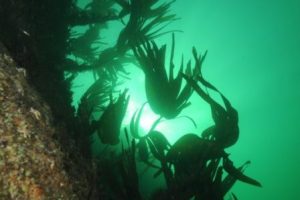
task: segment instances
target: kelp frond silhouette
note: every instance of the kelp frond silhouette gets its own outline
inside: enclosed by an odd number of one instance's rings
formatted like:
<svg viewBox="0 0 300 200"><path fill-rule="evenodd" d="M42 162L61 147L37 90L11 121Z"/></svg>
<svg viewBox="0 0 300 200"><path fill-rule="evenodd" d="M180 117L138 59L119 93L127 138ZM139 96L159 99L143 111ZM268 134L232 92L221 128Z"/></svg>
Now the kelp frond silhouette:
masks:
<svg viewBox="0 0 300 200"><path fill-rule="evenodd" d="M120 16L130 13L130 18L126 25L120 34L117 43L117 47L120 52L126 51L130 48L137 45L145 40L151 40L165 33L160 32L168 24L176 19L176 14L168 14L170 6L175 1L171 1L157 6L158 0L118 0L117 2L119 3L123 10L121 11Z"/></svg>
<svg viewBox="0 0 300 200"><path fill-rule="evenodd" d="M212 126L203 131L202 136L203 138L213 140L219 144L221 148L226 148L233 145L237 142L239 136L238 119L238 113L235 108L233 108L231 104L227 98L214 86L205 79L202 74L202 66L199 57L198 65L199 73L196 80L184 74L183 75L184 79L190 84L200 97L210 105L211 109L212 117L215 123L216 124ZM196 82L200 82L203 86L212 90L219 93L224 103L225 107L224 108L200 87ZM197 53L194 47L193 51L194 57L197 58Z"/></svg>
<svg viewBox="0 0 300 200"><path fill-rule="evenodd" d="M116 3L116 1L114 0L93 0L85 6L84 9L85 10L93 14L101 14L104 16L117 16L117 11L114 7Z"/></svg>
<svg viewBox="0 0 300 200"><path fill-rule="evenodd" d="M66 58L61 67L65 70L73 73L91 70L100 77L104 74L116 81L120 75L129 78L125 66L129 64L137 64L135 58L129 52L131 48L138 45L145 40L150 40L168 32L161 32L168 24L177 19L175 14L169 14L170 5L175 1L169 1L165 3L161 3L157 0L93 0L83 9L76 6L70 10L69 23L71 26L88 24L90 26L85 33L79 36L68 39L68 50L69 55L73 55L75 59L71 57ZM107 28L106 23L111 20L117 21L121 20L124 25L123 29L120 31L115 45L106 44L101 40L102 29ZM128 21L124 22L125 16L129 16ZM121 6L121 11L115 8ZM103 46L97 46L94 44L100 44Z"/></svg>
<svg viewBox="0 0 300 200"><path fill-rule="evenodd" d="M106 144L114 145L119 143L120 128L128 105L129 100L129 96L127 95L128 89L126 89L120 94L116 100L113 97L116 92L114 88L122 83L118 82L114 82L110 80L104 79L99 78L89 87L82 97L78 108L77 115L82 123L81 126L85 127L85 132L86 137L90 137L92 133L96 132L103 143ZM93 116L93 113L100 113L100 117L96 120Z"/></svg>
<svg viewBox="0 0 300 200"><path fill-rule="evenodd" d="M175 45L174 33L172 39L172 46L169 67L169 77L167 71L166 62L165 64L166 44L159 48L154 41L146 41L140 46L133 48L134 53L145 75L145 84L147 99L151 108L157 114L168 119L178 116L181 111L185 108L191 104L187 101L191 95L193 91L191 86L187 83L181 90L182 84L182 76L184 65L183 58L180 67L179 72L175 78L174 75L174 69L175 67L173 61ZM196 63L193 71L191 68L191 62L188 62L185 72L187 74L191 77L196 77L199 71L199 67L197 58L195 58Z"/></svg>
<svg viewBox="0 0 300 200"><path fill-rule="evenodd" d="M103 29L104 25L101 25L97 24L95 25L90 25L86 31L84 33L80 34L73 34L74 36L69 39L69 49L70 53L78 59L78 58L82 60L86 63L93 64L95 61L99 52L99 44L105 44L103 43L105 42L101 41L100 34L101 29Z"/></svg>
<svg viewBox="0 0 300 200"><path fill-rule="evenodd" d="M89 121L91 116L93 112L102 111L103 111L108 104L110 95L113 91L113 85L111 81L101 79L97 79L85 92L81 98L81 100L78 109L77 115Z"/></svg>
<svg viewBox="0 0 300 200"><path fill-rule="evenodd" d="M111 80L116 81L118 80L118 76L125 76L127 79L129 74L124 67L130 64L136 63L135 57L127 53L120 54L116 47L112 47L104 50L100 52L98 59L95 63L95 67L94 70L96 74L100 77L103 77L104 74L110 78Z"/></svg>
<svg viewBox="0 0 300 200"><path fill-rule="evenodd" d="M103 24L109 21L113 20L117 20L120 18L119 17L115 8L114 7L116 3L114 0L93 0L89 3L83 8L73 5L70 10L68 14L68 24L71 26L87 25L94 24Z"/></svg>
<svg viewBox="0 0 300 200"><path fill-rule="evenodd" d="M106 144L115 145L119 143L120 141L119 137L121 125L126 112L129 100L129 96L127 96L127 94L128 90L126 89L120 94L118 98L115 102L111 99L109 104L105 109L101 116L94 124L96 128L97 133L102 143Z"/></svg>

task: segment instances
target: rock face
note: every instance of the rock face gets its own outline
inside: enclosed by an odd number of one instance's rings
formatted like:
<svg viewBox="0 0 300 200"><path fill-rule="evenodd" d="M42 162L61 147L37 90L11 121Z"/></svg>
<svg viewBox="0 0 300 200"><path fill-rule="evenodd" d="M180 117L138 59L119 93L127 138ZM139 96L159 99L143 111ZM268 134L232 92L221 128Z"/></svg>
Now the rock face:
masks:
<svg viewBox="0 0 300 200"><path fill-rule="evenodd" d="M50 109L38 95L34 89L29 86L26 80L26 70L18 68L1 43L0 44L0 199L20 199L24 200L28 199L32 200L49 199L78 199L72 190L72 183L64 170L63 165L64 154L60 150L58 142L53 137L58 131L53 127Z"/></svg>

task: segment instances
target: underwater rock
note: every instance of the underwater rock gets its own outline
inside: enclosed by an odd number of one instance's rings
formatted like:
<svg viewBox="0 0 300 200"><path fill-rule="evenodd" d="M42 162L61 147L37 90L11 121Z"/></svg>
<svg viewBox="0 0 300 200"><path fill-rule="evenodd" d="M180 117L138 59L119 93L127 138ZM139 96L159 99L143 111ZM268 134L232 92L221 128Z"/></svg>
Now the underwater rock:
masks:
<svg viewBox="0 0 300 200"><path fill-rule="evenodd" d="M58 131L53 125L52 121L52 117L49 106L40 98L36 91L29 86L26 79L26 71L18 67L0 42L0 199L28 199L32 200L51 199L79 199L74 193L73 180L70 179L64 168L65 156L61 150L59 143L53 138Z"/></svg>

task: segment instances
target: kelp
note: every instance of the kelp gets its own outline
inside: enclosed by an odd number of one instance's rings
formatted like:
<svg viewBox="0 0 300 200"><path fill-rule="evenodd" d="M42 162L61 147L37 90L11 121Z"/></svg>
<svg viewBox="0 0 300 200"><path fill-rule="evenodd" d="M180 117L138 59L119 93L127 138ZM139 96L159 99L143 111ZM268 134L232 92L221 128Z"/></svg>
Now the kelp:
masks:
<svg viewBox="0 0 300 200"><path fill-rule="evenodd" d="M97 134L102 142L102 143L106 144L115 145L119 143L120 141L119 137L120 133L121 124L127 109L129 98L127 95L127 90L124 90L122 94L119 95L118 99L114 102L112 98L111 99L109 104L105 109L101 116L97 121L92 124L96 127Z"/></svg>
<svg viewBox="0 0 300 200"><path fill-rule="evenodd" d="M241 181L255 186L260 187L262 186L259 182L243 174L240 169L235 168L232 161L227 158L224 158L223 161L223 165L226 172L236 179Z"/></svg>
<svg viewBox="0 0 300 200"><path fill-rule="evenodd" d="M112 47L104 50L100 52L98 59L95 63L94 66L95 73L100 77L104 77L102 76L104 75L114 81L117 81L118 77L121 76L125 76L127 79L129 74L125 68L127 65L136 63L135 58L131 55L127 53L121 54L117 51L116 47Z"/></svg>
<svg viewBox="0 0 300 200"><path fill-rule="evenodd" d="M76 144L87 161L91 160L89 137L95 132L104 145L110 146L122 143L122 154L115 155L102 152L100 161L97 162L97 173L89 174L96 177L88 198L101 199L142 199L139 189L139 180L136 161L140 161L155 169L153 177L164 176L166 183L165 188L161 188L152 195L152 199L178 199L183 200L193 198L197 200L222 200L237 180L255 186L262 187L258 181L244 174L245 167L247 163L236 169L225 149L233 145L237 142L239 134L238 123L238 113L227 98L212 84L203 77L201 69L206 53L199 55L194 47L192 51L195 64L193 68L190 60L185 66L182 58L178 74L174 75L175 40L173 35L170 55L169 66L166 65L166 45L160 46L153 40L165 33L177 31L173 30L163 32L164 27L178 18L174 14L168 13L173 1L162 2L158 0L93 0L83 9L76 6L74 2L69 0L60 1L62 6L58 6L58 1L32 1L24 3L21 0L16 9L13 1L6 1L2 3L12 11L17 10L17 14L10 12L0 12L0 25L7 28L0 33L0 37L13 53L15 60L23 66L28 66L30 76L37 88L50 103L58 123L64 120L68 122L69 129L74 132ZM120 129L129 101L129 96L126 89L114 99L114 87L120 75L127 76L126 65L131 63L138 65L143 71L146 77L145 86L148 103L153 111L160 116L144 136L139 135L139 126L143 108L138 111L133 115L130 125L131 141L126 133L127 147L120 140ZM164 134L156 129L162 118L173 119L179 115L183 109L190 105L189 99L194 90L211 108L211 113L215 124L202 132L201 137L194 133L188 133L180 138L171 146ZM69 86L64 80L64 73L69 72L68 81L72 80L76 74L86 70L94 72L96 80L87 90L82 97L76 117L67 118L74 115L72 108L65 106L71 104L70 99ZM112 20L121 22L125 25L117 36L116 44L105 46L101 39L101 33L107 22ZM79 35L72 35L70 28L78 25L88 25L87 31ZM218 93L222 97L223 107L207 93L208 89ZM101 115L96 119L92 117L95 112ZM121 10L114 9L116 5L120 6ZM81 170L82 173L94 168ZM71 54L75 58L65 57ZM232 193L233 199L238 198ZM103 46L98 48L95 44ZM183 79L187 82L184 86ZM134 55L129 51L133 50ZM18 8L27 8L23 10Z"/></svg>
<svg viewBox="0 0 300 200"><path fill-rule="evenodd" d="M237 142L239 136L238 119L238 113L235 108L233 108L231 104L227 98L214 86L210 83L204 79L201 70L203 59L197 59L197 53L195 49L193 49L193 53L195 58L198 62L199 75L197 76L196 80L187 75L182 74L185 80L190 84L200 97L210 105L211 109L212 117L214 121L215 125L212 126L203 131L202 136L207 139L214 140L222 147L226 148L231 146ZM205 87L213 90L219 93L224 103L225 109L216 101L197 84L197 80Z"/></svg>
<svg viewBox="0 0 300 200"><path fill-rule="evenodd" d="M113 99L113 94L117 92L113 90L118 83L114 83L108 80L97 79L87 90L82 97L78 108L77 115L79 117L81 124L86 130L85 137L89 138L95 131L102 142L106 144L114 145L119 143L119 139L121 124L125 114L129 100L129 96L127 96L127 89L122 92L116 100ZM92 114L97 112L101 113L99 119L94 119Z"/></svg>
<svg viewBox="0 0 300 200"><path fill-rule="evenodd" d="M113 7L115 7L116 1L114 0L91 0L84 8L84 10L88 11L92 13L106 15L117 15L117 10Z"/></svg>
<svg viewBox="0 0 300 200"><path fill-rule="evenodd" d="M130 122L130 131L131 135L134 139L138 140L137 146L138 154L137 154L139 159L147 165L154 168L160 168L149 161L150 159L150 153L151 153L156 157L158 157L158 154L156 148L163 149L167 149L170 145L169 143L163 134L157 131L155 131L156 126L160 123L161 119L161 117L154 121L152 125L148 131L144 136L141 136L139 132L140 124L140 120L146 103L144 103L141 108L134 113ZM160 144L159 146L153 148L153 141ZM152 150L155 149L154 151Z"/></svg>
<svg viewBox="0 0 300 200"><path fill-rule="evenodd" d="M201 98L211 106L212 118L216 124L204 130L201 137L194 134L187 134L178 139L173 145L169 145L167 139L159 132L152 129L146 136L140 137L138 133L138 125L144 104L139 112L137 111L134 115L130 125L133 136L141 142L139 146L144 154L144 159L149 159L149 152L161 163L161 167L154 175L156 178L159 174L163 174L166 180L167 189L158 191L169 199L188 199L193 197L199 200L208 200L210 199L219 200L223 199L226 194L237 180L259 187L262 187L258 181L243 174L244 169L244 165L236 169L224 149L235 144L238 139L239 132L238 125L238 114L229 101L220 91L203 77L202 72L202 65L207 53L203 55L198 55L196 49L193 47L193 55L195 62L195 66L192 72L190 61L188 64L185 73L181 70L177 77L181 76L186 80L191 89L194 89ZM147 98L150 106L154 112L158 111L162 117L167 117L161 114L166 109L161 106L166 97L163 94L172 94L171 90L166 90L169 80L174 80L172 67L169 73L169 79L164 66L166 45L159 49L155 43L146 41L141 46L134 49L134 52L146 76L146 81L145 81ZM197 84L198 80L205 87L219 93L224 103L225 109ZM174 67L172 61L174 52L174 41L172 45L171 62L171 66ZM152 102L156 93L156 103L161 103L159 107ZM224 180L222 175L225 170L228 174ZM155 89L160 92L154 93ZM170 170L174 166L174 171ZM222 159L222 165L219 163ZM234 199L237 196L232 195ZM180 194L176 191L181 191Z"/></svg>
<svg viewBox="0 0 300 200"><path fill-rule="evenodd" d="M172 197L176 199L189 199L194 196L196 199L203 200L215 199L213 200L223 199L233 185L237 180L256 186L261 187L261 185L258 181L243 174L245 166L249 164L249 160L239 168L234 168L232 161L229 160L228 155L223 149L220 149L217 143L200 137L194 134L186 134L177 140L169 149L166 154L165 158L169 164L169 166L174 166L174 178L170 188L166 191L170 198ZM222 176L224 169L228 174L224 179ZM220 160L224 161L222 165L220 165ZM180 194L176 192L180 190Z"/></svg>
<svg viewBox="0 0 300 200"><path fill-rule="evenodd" d="M115 4L115 0L92 0L91 2L86 5L83 9L76 6L75 5L70 9L68 18L68 22L70 26L86 25L95 24L103 24L109 21L116 20L120 19L119 18L117 12L114 8Z"/></svg>
<svg viewBox="0 0 300 200"><path fill-rule="evenodd" d="M121 75L128 78L128 74L125 68L125 66L132 63L136 64L135 58L128 53L132 47L141 43L144 40L154 39L164 33L162 31L167 24L175 20L176 18L174 14L169 14L169 9L173 1L161 4L156 0L93 0L83 9L74 6L71 10L68 24L72 26L88 24L89 28L84 34L78 37L71 38L68 43L70 54L81 59L79 63L76 59L67 58L61 66L64 70L72 72L79 72L91 70L100 77L104 74L109 76L115 80ZM121 20L124 24L124 28L120 31L115 45L108 44L104 45L103 41L100 40L102 48L94 47L97 42L99 45L99 35L105 27L106 23L112 20L117 21ZM125 24L123 18L129 14L129 19ZM121 11L115 8L117 4L121 7Z"/></svg>
<svg viewBox="0 0 300 200"><path fill-rule="evenodd" d="M202 74L202 65L207 53L198 56L196 49L193 47L193 55L195 62L195 66L192 71L191 62L188 63L185 73L181 70L177 77L181 76L186 80L190 88L195 90L200 97L211 106L212 114L215 125L204 130L201 137L194 134L187 134L178 139L173 145L170 145L162 133L154 130L163 115L155 122L148 134L142 137L138 133L138 126L145 103L140 110L135 112L131 121L130 127L133 137L139 140L140 156L147 165L150 153L161 163L160 169L154 174L154 178L163 173L168 188L164 190L159 190L161 194L165 195L170 199L188 199L193 197L200 200L208 200L210 199L219 200L223 199L226 194L237 180L256 186L261 187L261 185L258 181L243 174L244 166L236 169L224 149L232 145L237 141L239 133L238 128L238 114L229 101L219 90L205 79ZM155 96L149 92L155 89L147 91L147 82L150 87L158 86L156 87L162 91L156 93L157 97L163 97L156 101L160 103L166 98L163 94L172 94L172 92L163 89L168 81L168 77L164 67L161 63L165 63L165 46L159 49L154 42L146 42L139 47L135 47L134 52L142 68L146 75L146 91L152 95L147 96L150 106L155 112L155 107L153 108L153 99L149 98ZM220 94L226 108L224 108L206 93L197 83L198 80L206 88L217 92ZM172 64L174 46L173 42L170 64L174 67ZM224 169L228 174L224 180L222 176ZM153 74L148 83L147 81L147 74ZM173 75L172 68L169 73L172 78ZM160 113L164 109L156 107ZM170 170L173 166L174 171ZM221 166L220 160L223 161ZM177 191L181 191L180 195Z"/></svg>
<svg viewBox="0 0 300 200"><path fill-rule="evenodd" d="M106 107L109 101L110 96L113 91L113 86L112 82L107 80L97 79L85 92L81 98L78 108L77 116L78 116L82 119L89 121L91 116L93 112L99 111L103 111Z"/></svg>
<svg viewBox="0 0 300 200"><path fill-rule="evenodd" d="M95 25L90 25L86 31L82 34L78 35L80 36L70 38L69 43L69 49L71 53L71 55L75 56L76 59L80 59L87 63L91 63L90 64L94 63L99 53L99 44L104 44L101 40L100 35L100 31L103 27L103 25L97 25L99 24Z"/></svg>
<svg viewBox="0 0 300 200"><path fill-rule="evenodd" d="M126 25L122 30L119 35L116 47L117 47L120 52L124 52L133 47L138 45L145 40L151 40L161 35L162 29L168 24L176 19L176 15L168 13L171 5L174 1L167 2L157 6L159 0L117 0L118 4L122 7L122 11L120 13L120 18L127 14L131 14Z"/></svg>
<svg viewBox="0 0 300 200"><path fill-rule="evenodd" d="M187 101L191 95L193 91L191 86L187 83L181 90L182 84L183 62L182 60L180 67L179 72L175 78L174 75L174 69L175 67L173 61L175 45L175 40L173 34L172 41L172 47L170 60L169 73L168 77L167 71L165 64L166 44L159 48L154 41L146 41L140 46L134 48L133 50L136 57L145 75L145 87L147 99L152 110L157 114L168 119L174 118L179 115L181 111L185 108L191 104ZM194 67L193 74L189 63L185 71L193 77L196 76L197 72Z"/></svg>
<svg viewBox="0 0 300 200"><path fill-rule="evenodd" d="M141 195L139 191L139 182L135 158L136 146L136 144L134 138L131 142L131 145L127 148L129 149L123 149L122 152L122 158L120 167L121 175L126 195L126 199L138 200L142 199ZM129 143L129 139L127 138L128 143Z"/></svg>

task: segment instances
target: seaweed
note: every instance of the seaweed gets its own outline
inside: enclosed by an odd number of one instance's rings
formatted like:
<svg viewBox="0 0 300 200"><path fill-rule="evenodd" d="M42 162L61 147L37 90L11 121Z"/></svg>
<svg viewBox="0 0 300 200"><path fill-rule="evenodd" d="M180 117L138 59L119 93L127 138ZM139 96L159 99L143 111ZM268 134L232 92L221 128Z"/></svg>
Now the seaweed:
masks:
<svg viewBox="0 0 300 200"><path fill-rule="evenodd" d="M125 114L129 100L129 98L127 95L127 90L124 90L122 94L121 93L115 103L111 98L109 105L107 106L99 119L92 124L95 128L99 137L104 144L108 144L115 145L119 143L120 141L119 139L121 124Z"/></svg>
<svg viewBox="0 0 300 200"><path fill-rule="evenodd" d="M126 25L122 30L119 35L116 46L120 52L124 52L131 48L140 44L145 40L150 40L162 35L161 31L165 26L176 19L176 15L168 13L171 5L174 1L171 1L155 7L159 0L117 0L118 4L122 7L122 11L120 13L120 17L130 13L130 17Z"/></svg>
<svg viewBox="0 0 300 200"><path fill-rule="evenodd" d="M202 136L208 139L215 140L219 145L223 147L227 147L231 146L237 142L239 134L238 121L238 115L237 111L233 108L225 96L220 93L221 96L226 108L226 110L219 104L214 100L207 94L206 94L202 88L197 85L196 81L192 80L188 76L182 75L192 86L195 90L204 100L210 104L212 116L215 123L216 124L212 126L203 131Z"/></svg>
<svg viewBox="0 0 300 200"><path fill-rule="evenodd" d="M145 74L145 88L148 102L152 110L156 113L165 118L170 119L178 116L183 109L191 104L187 101L191 95L193 91L191 86L188 84L186 84L181 91L182 81L183 65L183 61L182 61L179 72L175 78L174 75L174 63L173 63L175 40L173 34L172 41L172 48L170 60L169 73L168 77L165 65L166 44L159 49L154 41L150 42L146 41L140 46L134 47L134 53L138 60L142 69ZM193 74L189 65L189 63L185 72L188 73L192 76L196 76L198 70L193 70Z"/></svg>
<svg viewBox="0 0 300 200"><path fill-rule="evenodd" d="M164 176L166 186L157 190L151 195L151 199L170 199L223 200L237 180L261 188L261 183L243 173L249 162L236 169L225 149L237 143L239 136L238 113L227 98L211 83L202 75L202 66L207 54L199 55L194 47L192 52L195 65L190 61L185 64L182 58L178 73L174 74L175 41L174 30L163 31L167 25L178 19L170 10L174 1L144 0L93 0L83 8L79 8L74 0L55 1L41 1L35 0L30 2L16 1L5 1L0 6L0 26L5 28L0 34L0 39L8 49L18 64L27 70L31 82L49 104L52 109L57 127L67 126L67 130L57 136L65 152L76 161L66 164L67 171L72 174L72 164L76 163L83 177L88 177L88 193L80 199L144 199L139 190L139 174L137 168L137 162L141 161L154 170L153 177ZM126 128L124 132L127 142L127 149L120 139L121 126L129 101L130 92L126 89L121 92L116 90L116 86L122 84L119 80L121 76L128 78L127 64L134 64L145 73L145 89L148 102L152 111L160 116L144 136L139 135L140 120L145 104L134 114L130 123L131 141ZM190 105L189 99L194 91L210 106L214 125L204 130L199 137L197 133L187 133L172 144L156 127L163 119L170 120L179 116L184 109ZM71 104L71 83L75 76L84 71L93 71L96 81L84 92L76 113ZM94 133L109 148L118 144L122 145L121 153L112 153L105 150L99 155L94 155L90 152L91 137ZM103 30L108 27L107 22L120 21L123 25L114 44L108 46L101 36ZM167 45L159 46L154 40L162 35L173 32L170 56L170 60L166 61ZM218 93L223 101L224 107L210 96L207 90ZM87 30L81 34L72 33L72 27L87 25ZM237 199L236 195L232 193L232 198ZM101 115L95 119L95 113ZM186 116L190 120L196 125L190 117Z"/></svg>

